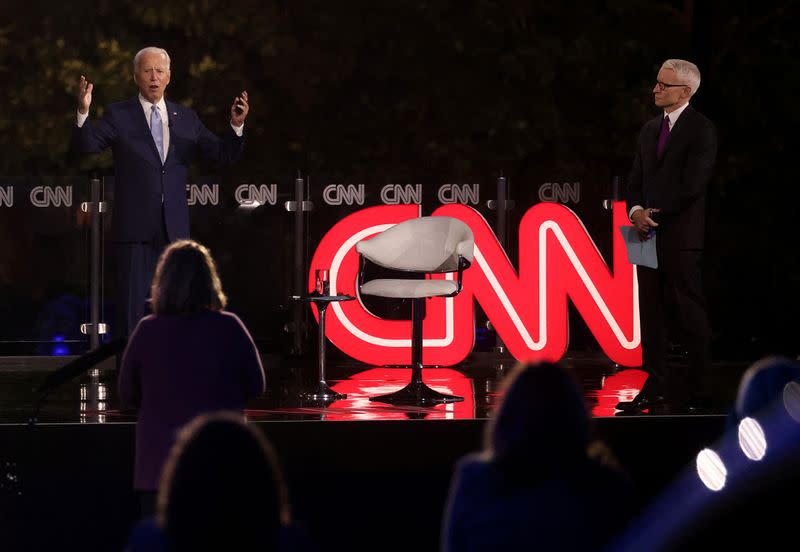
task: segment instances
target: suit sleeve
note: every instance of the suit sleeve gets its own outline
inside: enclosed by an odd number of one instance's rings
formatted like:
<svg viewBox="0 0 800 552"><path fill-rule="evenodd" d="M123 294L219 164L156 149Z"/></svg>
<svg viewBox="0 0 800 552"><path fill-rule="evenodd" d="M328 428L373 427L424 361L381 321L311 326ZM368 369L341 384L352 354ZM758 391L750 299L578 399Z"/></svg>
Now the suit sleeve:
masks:
<svg viewBox="0 0 800 552"><path fill-rule="evenodd" d="M244 144L244 138L237 135L229 125L221 139L206 128L199 119L199 116L196 121L196 128L197 146L200 156L205 159L214 163L219 167L229 165L235 163L240 158Z"/></svg>
<svg viewBox="0 0 800 552"><path fill-rule="evenodd" d="M142 366L141 353L142 349L147 346L142 334L142 323L140 320L130 337L123 358L118 379L118 388L121 407L124 409L136 409L140 406L141 400L141 370Z"/></svg>
<svg viewBox="0 0 800 552"><path fill-rule="evenodd" d="M690 146L681 176L681 186L678 194L672 196L672 200L662 206L662 211L667 214L677 214L696 200L705 195L712 173L717 151L717 143L716 130L709 121L699 129L695 139Z"/></svg>
<svg viewBox="0 0 800 552"><path fill-rule="evenodd" d="M644 206L644 201L642 189L643 177L643 171L641 154L642 146L642 137L644 130L641 131L637 144L637 148L633 163L629 175L626 196L626 206L629 211L633 206L638 205Z"/></svg>
<svg viewBox="0 0 800 552"><path fill-rule="evenodd" d="M107 112L105 116L94 125L88 117L80 128L75 123L73 126L70 147L71 152L77 154L85 154L98 153L110 146L116 141L118 133L116 125L110 112Z"/></svg>

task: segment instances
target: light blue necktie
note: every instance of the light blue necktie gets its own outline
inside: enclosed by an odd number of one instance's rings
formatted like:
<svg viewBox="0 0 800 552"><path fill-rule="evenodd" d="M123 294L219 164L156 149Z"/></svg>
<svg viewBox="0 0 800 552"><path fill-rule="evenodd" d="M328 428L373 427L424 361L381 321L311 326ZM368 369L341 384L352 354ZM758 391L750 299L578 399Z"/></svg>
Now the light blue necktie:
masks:
<svg viewBox="0 0 800 552"><path fill-rule="evenodd" d="M156 105L151 105L151 116L150 121L151 133L163 164L165 158L164 154L163 133L162 118L161 120L160 111Z"/></svg>

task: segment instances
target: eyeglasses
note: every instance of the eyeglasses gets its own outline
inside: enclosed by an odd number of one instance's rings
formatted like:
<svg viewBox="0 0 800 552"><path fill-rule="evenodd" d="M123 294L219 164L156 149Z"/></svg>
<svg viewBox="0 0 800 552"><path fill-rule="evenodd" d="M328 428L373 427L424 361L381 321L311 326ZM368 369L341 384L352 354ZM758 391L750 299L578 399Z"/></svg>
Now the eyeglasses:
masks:
<svg viewBox="0 0 800 552"><path fill-rule="evenodd" d="M667 88L676 87L688 87L688 85L684 84L675 84L665 83L657 80L656 82L656 86L659 91L663 91Z"/></svg>

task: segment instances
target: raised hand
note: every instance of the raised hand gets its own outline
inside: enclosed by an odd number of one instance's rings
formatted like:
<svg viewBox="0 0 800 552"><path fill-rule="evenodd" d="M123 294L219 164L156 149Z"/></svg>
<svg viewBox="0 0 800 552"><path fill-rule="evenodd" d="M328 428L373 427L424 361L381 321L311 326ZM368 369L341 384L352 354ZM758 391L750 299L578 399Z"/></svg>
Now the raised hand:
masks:
<svg viewBox="0 0 800 552"><path fill-rule="evenodd" d="M237 127L242 126L249 112L248 93L244 90L240 95L235 98L230 110L231 114L231 124Z"/></svg>
<svg viewBox="0 0 800 552"><path fill-rule="evenodd" d="M78 111L82 114L87 114L92 100L92 96L93 84L88 82L85 76L81 75L78 85L77 95L78 105Z"/></svg>

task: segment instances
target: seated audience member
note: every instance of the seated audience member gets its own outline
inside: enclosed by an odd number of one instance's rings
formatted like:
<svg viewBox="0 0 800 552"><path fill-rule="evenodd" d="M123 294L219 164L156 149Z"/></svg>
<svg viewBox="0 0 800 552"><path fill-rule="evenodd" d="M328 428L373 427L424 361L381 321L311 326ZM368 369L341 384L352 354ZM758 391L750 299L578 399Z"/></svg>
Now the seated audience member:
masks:
<svg viewBox="0 0 800 552"><path fill-rule="evenodd" d="M780 398L787 383L794 381L800 382L800 363L792 361L786 357L773 356L762 359L753 364L743 375L740 381L735 405L728 417L728 427L736 426L745 417L752 416L766 407L773 401Z"/></svg>
<svg viewBox="0 0 800 552"><path fill-rule="evenodd" d="M699 450L697 455L607 549L614 552L710 550L777 550L787 547L787 529L793 526L797 516L793 506L800 491L800 393L800 363L781 357L767 357L753 364L742 376L735 405L728 417L726 429L718 440Z"/></svg>
<svg viewBox="0 0 800 552"><path fill-rule="evenodd" d="M121 407L138 409L135 452L134 487L139 493L143 517L152 513L155 494L163 465L178 429L201 413L220 410L242 411L247 400L259 396L265 390L265 376L257 350L249 333L239 318L223 309L226 303L214 262L206 248L194 241L184 240L169 245L159 260L151 289L152 314L140 321L130 337L119 374L119 391Z"/></svg>
<svg viewBox="0 0 800 552"><path fill-rule="evenodd" d="M194 552L232 550L241 551L291 551L308 549L303 534L291 528L288 494L274 450L262 433L244 422L240 415L225 412L199 416L181 431L165 465L159 488L156 517L140 522L129 543L129 552L147 551Z"/></svg>
<svg viewBox="0 0 800 552"><path fill-rule="evenodd" d="M597 550L626 524L633 497L632 486L625 475L588 454L592 444L590 438L590 418L581 392L569 375L558 364L518 365L503 385L505 390L494 418L487 427L484 452L463 458L458 464L451 489L443 532L443 550L450 552L508 550Z"/></svg>

